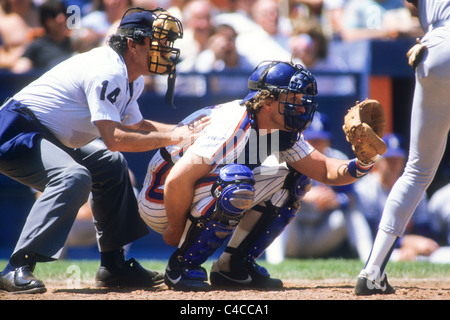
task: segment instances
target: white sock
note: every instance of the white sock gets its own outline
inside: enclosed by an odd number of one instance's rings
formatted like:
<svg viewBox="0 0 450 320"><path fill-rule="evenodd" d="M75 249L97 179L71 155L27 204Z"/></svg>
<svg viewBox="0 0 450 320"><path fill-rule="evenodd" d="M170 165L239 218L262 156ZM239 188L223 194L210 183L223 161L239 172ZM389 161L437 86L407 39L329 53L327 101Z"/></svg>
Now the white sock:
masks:
<svg viewBox="0 0 450 320"><path fill-rule="evenodd" d="M396 240L397 240L397 236L386 232L382 230L378 230L372 249L371 253L364 269L366 275L371 281L378 277L382 278L384 272L384 268L388 259L389 259L394 245Z"/></svg>

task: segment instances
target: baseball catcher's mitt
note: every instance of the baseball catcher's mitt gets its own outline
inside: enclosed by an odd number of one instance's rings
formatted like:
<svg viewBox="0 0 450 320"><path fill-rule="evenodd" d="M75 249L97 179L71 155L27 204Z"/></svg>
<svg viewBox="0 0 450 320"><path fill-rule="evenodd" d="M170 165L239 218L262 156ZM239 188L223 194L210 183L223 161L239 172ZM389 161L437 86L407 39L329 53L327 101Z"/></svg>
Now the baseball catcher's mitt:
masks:
<svg viewBox="0 0 450 320"><path fill-rule="evenodd" d="M384 111L382 105L376 100L367 99L362 102L358 102L355 106L348 110L348 112L344 119L344 124L343 129L347 139L352 145L352 149L358 159L365 164L373 163L377 155L382 155L387 151L387 147L385 143L381 138L384 136L386 123Z"/></svg>

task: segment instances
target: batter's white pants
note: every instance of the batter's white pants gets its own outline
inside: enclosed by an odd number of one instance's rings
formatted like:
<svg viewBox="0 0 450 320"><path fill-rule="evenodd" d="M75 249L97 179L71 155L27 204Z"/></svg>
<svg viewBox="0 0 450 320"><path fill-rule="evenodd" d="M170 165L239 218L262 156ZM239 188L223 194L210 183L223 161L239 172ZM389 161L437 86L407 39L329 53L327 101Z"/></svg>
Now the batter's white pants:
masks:
<svg viewBox="0 0 450 320"><path fill-rule="evenodd" d="M379 228L384 231L401 237L415 209L434 177L444 153L450 128L450 27L443 27L435 30L421 41L428 46L428 52L423 62L419 64L416 70L416 85L412 109L409 157L403 174L398 180L391 191L386 203Z"/></svg>

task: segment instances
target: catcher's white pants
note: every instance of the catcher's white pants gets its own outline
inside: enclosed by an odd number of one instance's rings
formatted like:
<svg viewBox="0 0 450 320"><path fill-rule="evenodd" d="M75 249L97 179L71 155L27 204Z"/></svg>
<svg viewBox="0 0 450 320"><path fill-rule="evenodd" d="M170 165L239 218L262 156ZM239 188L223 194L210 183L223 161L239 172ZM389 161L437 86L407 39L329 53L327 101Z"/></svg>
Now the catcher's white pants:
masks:
<svg viewBox="0 0 450 320"><path fill-rule="evenodd" d="M419 64L416 70L416 85L412 110L409 156L404 173L395 184L387 200L380 224L380 229L388 233L398 236L402 236L409 221L415 209L434 177L444 153L450 128L450 39L449 34L450 26L436 29L421 41L428 47L428 52L423 62Z"/></svg>
<svg viewBox="0 0 450 320"><path fill-rule="evenodd" d="M168 222L164 204L162 197L164 186L164 180L170 169L166 161L161 158L159 154L152 159L149 165L143 188L140 193L138 199L140 214L142 218L151 229L161 234L167 228ZM255 193L254 206L271 198L272 203L276 206L281 206L286 200L286 192L281 192L272 197L275 193L281 189L289 171L286 166L279 164L274 157L269 157L262 165L253 169L255 180ZM218 177L220 169L217 168L196 184L194 197L190 212L193 217L200 217L204 211L214 203L215 199L211 194L211 188Z"/></svg>

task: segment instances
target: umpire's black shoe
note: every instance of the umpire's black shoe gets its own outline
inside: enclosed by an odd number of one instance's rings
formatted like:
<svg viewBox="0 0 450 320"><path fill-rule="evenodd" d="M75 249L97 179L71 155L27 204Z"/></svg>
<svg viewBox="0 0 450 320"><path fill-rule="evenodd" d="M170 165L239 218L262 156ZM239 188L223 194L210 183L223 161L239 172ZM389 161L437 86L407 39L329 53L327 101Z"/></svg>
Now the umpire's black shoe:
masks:
<svg viewBox="0 0 450 320"><path fill-rule="evenodd" d="M362 296L378 294L394 294L395 290L388 282L386 274L385 273L381 279L371 280L362 272L361 272L358 278L357 283L355 287L355 295Z"/></svg>
<svg viewBox="0 0 450 320"><path fill-rule="evenodd" d="M148 270L140 265L135 259L132 258L126 261L125 261L118 267L110 267L100 266L95 278L97 287L137 287L146 288L156 286L163 283L164 279L164 275L156 271Z"/></svg>
<svg viewBox="0 0 450 320"><path fill-rule="evenodd" d="M33 267L28 265L20 267L8 271L4 271L4 273L0 274L0 290L8 293L17 294L21 294L25 293L28 294L43 293L47 291L43 282L34 277L33 272Z"/></svg>

